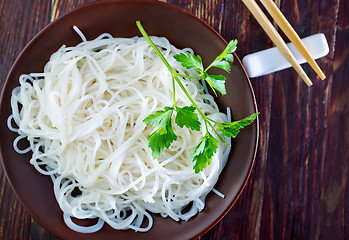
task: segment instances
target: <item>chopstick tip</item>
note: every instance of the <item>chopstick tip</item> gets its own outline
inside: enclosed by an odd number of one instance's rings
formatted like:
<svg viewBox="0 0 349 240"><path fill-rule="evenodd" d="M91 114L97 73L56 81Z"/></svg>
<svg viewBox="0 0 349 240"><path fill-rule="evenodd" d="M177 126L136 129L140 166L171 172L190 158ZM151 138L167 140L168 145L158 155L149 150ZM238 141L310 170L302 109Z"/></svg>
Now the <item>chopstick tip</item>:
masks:
<svg viewBox="0 0 349 240"><path fill-rule="evenodd" d="M305 83L306 83L308 87L310 87L314 84L312 82L306 74L305 74L301 76Z"/></svg>

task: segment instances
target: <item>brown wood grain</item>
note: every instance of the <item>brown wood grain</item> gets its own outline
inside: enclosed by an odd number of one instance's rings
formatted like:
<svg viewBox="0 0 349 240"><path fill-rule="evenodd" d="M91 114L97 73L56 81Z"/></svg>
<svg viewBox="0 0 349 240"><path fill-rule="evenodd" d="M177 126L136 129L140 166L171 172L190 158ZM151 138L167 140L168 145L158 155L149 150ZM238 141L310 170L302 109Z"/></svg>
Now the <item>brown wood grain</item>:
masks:
<svg viewBox="0 0 349 240"><path fill-rule="evenodd" d="M49 3L46 1L1 1L0 6L0 18L1 16L0 32L2 36L0 39L0 54L1 58L0 62L1 76L1 86L2 86L9 70L15 59L23 48L36 33L48 23L49 7ZM0 173L0 239L29 239L30 234L31 218L27 211L23 208L10 187L1 168Z"/></svg>
<svg viewBox="0 0 349 240"><path fill-rule="evenodd" d="M349 239L349 178L348 174L349 168L349 49L347 45L349 41L349 2L345 0L277 0L277 4L302 38L323 31L330 46L330 53L325 57L317 61L327 77L324 81L320 80L308 65L302 65L314 84L310 89L301 81L293 69L286 70L251 80L255 93L260 113L260 136L257 157L250 179L238 201L227 215L212 229L200 239L236 239L240 240L259 239ZM8 72L16 57L33 36L51 21L71 10L92 1L80 0L6 0L0 2L0 74L2 87ZM236 38L240 41L237 53L240 57L272 46L271 42L240 0L168 0L167 2L181 7L207 22L227 40ZM0 239L57 239L40 226L20 204L9 185L1 167L0 172Z"/></svg>

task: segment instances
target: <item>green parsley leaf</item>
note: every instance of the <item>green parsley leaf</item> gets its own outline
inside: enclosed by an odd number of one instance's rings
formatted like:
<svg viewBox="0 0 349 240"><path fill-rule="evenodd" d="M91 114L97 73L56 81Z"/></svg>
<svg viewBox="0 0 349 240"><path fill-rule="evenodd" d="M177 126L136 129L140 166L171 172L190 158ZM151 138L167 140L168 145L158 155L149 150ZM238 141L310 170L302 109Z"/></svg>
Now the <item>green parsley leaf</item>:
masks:
<svg viewBox="0 0 349 240"><path fill-rule="evenodd" d="M191 53L187 52L183 53L181 53L174 56L174 57L177 61L181 63L182 66L188 69L193 68L200 71L201 73L203 70L203 64L200 56L198 55L192 55Z"/></svg>
<svg viewBox="0 0 349 240"><path fill-rule="evenodd" d="M205 79L210 86L213 90L216 95L217 95L215 91L216 90L218 91L223 95L227 94L226 93L225 83L226 77L222 75L207 75L207 78Z"/></svg>
<svg viewBox="0 0 349 240"><path fill-rule="evenodd" d="M147 125L151 125L155 127L160 127L149 136L149 141L148 145L151 149L153 158L157 158L163 153L166 148L168 148L173 141L177 140L177 137L173 130L171 120L173 112L173 107L165 107L164 110L158 111L151 115L150 115L143 120Z"/></svg>
<svg viewBox="0 0 349 240"><path fill-rule="evenodd" d="M193 168L196 174L197 173L198 173L204 169L207 165L208 164L210 164L213 156L215 154L218 147L218 140L212 136L209 132L207 132L198 145L191 151L191 155L193 163Z"/></svg>
<svg viewBox="0 0 349 240"><path fill-rule="evenodd" d="M173 130L171 123L167 125L159 128L154 132L150 135L149 140L148 147L150 147L152 151L152 157L155 159L159 157L164 151L164 150L170 146L173 141L177 140L177 137Z"/></svg>
<svg viewBox="0 0 349 240"><path fill-rule="evenodd" d="M157 127L162 127L166 126L170 123L173 111L173 108L171 107L165 107L164 110L156 111L155 113L148 116L142 121L149 125L153 125L154 127L159 126Z"/></svg>
<svg viewBox="0 0 349 240"><path fill-rule="evenodd" d="M178 107L176 107L177 114L175 119L175 123L180 127L182 128L185 126L190 129L194 130L199 131L201 127L201 124L198 117L197 113L195 113L196 108L193 106L186 106L182 108Z"/></svg>
<svg viewBox="0 0 349 240"><path fill-rule="evenodd" d="M227 46L219 56L214 60L210 66L210 67L214 66L215 67L220 68L228 72L230 72L231 67L229 62L233 62L234 61L234 57L232 53L237 49L237 39L230 41Z"/></svg>
<svg viewBox="0 0 349 240"><path fill-rule="evenodd" d="M227 54L224 59L225 59L230 62L233 62L234 60L234 55L232 54Z"/></svg>
<svg viewBox="0 0 349 240"><path fill-rule="evenodd" d="M229 61L231 60L231 56L227 56L230 55L232 55L233 51L234 53L237 48L237 43L239 42L235 39L229 42L227 46L220 55L218 55L216 59L215 60L215 61L223 59L225 59Z"/></svg>
<svg viewBox="0 0 349 240"><path fill-rule="evenodd" d="M224 70L227 72L230 72L231 67L229 62L223 59L224 60L218 60L213 62L212 65L212 66L223 69Z"/></svg>
<svg viewBox="0 0 349 240"><path fill-rule="evenodd" d="M243 119L229 123L218 123L217 121L217 126L218 130L221 130L222 134L227 137L231 137L235 138L240 131L241 129L250 124L253 122L259 113L255 113Z"/></svg>

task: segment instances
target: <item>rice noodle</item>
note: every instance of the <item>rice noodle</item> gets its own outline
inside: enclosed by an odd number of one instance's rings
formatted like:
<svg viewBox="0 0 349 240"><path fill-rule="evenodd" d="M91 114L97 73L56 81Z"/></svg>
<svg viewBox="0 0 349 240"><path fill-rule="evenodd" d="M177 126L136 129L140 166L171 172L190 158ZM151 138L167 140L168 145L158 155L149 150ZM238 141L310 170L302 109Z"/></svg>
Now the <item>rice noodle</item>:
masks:
<svg viewBox="0 0 349 240"><path fill-rule="evenodd" d="M52 55L43 72L22 75L19 80L20 86L13 90L11 102L13 113L9 118L8 125L11 130L17 131L19 135L14 144L17 153L24 153L29 150L21 150L16 146L19 140L27 138L33 153L30 162L40 173L51 176L56 199L64 214L64 218L70 228L80 232L89 232L98 231L103 225L103 221L116 229L132 229L136 231L148 231L153 223L151 213L157 213L175 220L188 220L204 208L206 195L210 192L217 180L227 156L227 146L221 143L209 166L200 174L195 174L190 157L190 150L196 146L199 140L205 133L205 127L200 131L193 131L173 125L174 131L179 138L157 159L153 159L148 144L148 137L154 129L143 122L145 117L172 104L172 85L170 73L144 38L114 38L109 34L104 34L92 41L87 41L80 31L83 42L74 47L63 46ZM205 92L205 86L196 80L182 79L184 85L203 112L216 121L224 122L229 121L227 115L220 112L212 96ZM152 39L175 70L184 75L196 75L196 72L184 68L174 60L173 55L189 50L180 50L171 45L166 38L152 37ZM81 219L101 218L98 227L85 230L73 225L70 217ZM179 87L176 91L176 105L181 106L192 105ZM12 127L12 118L19 128Z"/></svg>

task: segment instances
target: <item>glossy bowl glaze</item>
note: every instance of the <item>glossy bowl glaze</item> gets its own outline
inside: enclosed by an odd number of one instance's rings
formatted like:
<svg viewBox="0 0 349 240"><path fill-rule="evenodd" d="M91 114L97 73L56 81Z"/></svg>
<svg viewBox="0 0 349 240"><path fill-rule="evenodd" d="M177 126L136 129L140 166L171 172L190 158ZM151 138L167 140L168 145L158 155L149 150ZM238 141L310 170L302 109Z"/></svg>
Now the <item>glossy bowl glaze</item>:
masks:
<svg viewBox="0 0 349 240"><path fill-rule="evenodd" d="M17 134L8 130L6 122L8 117L11 113L10 100L12 89L19 85L18 78L23 73L42 72L45 64L52 53L56 51L64 44L68 46L78 44L81 40L71 26L77 25L88 39L93 39L106 31L116 37L132 37L140 34L136 26L136 20L140 20L149 35L163 36L169 39L172 44L179 48L190 47L203 58L204 63L209 63L224 49L227 44L223 38L208 25L191 14L175 6L161 2L141 0L123 1L118 1L103 1L92 3L71 12L51 23L40 32L25 48L15 62L8 76L1 95L0 116L0 132L1 160L9 182L24 206L39 223L49 231L61 239L101 239L105 240L114 239L178 239L182 240L198 237L214 226L231 208L242 191L248 179L255 158L258 139L258 119L251 125L243 130L232 142L232 147L228 163L223 171L215 188L226 195L223 199L212 193L207 196L205 209L187 222L183 221L176 222L169 218L165 219L153 213L154 224L151 230L145 233L138 233L131 230L117 231L106 225L99 232L90 234L83 234L75 232L66 227L62 217L62 213L54 197L52 183L49 177L39 174L29 162L31 153L21 155L14 152L12 144ZM249 80L239 59L236 57L226 83L228 95L217 97L218 104L223 112L229 105L234 120L240 119L257 111L254 94Z"/></svg>

